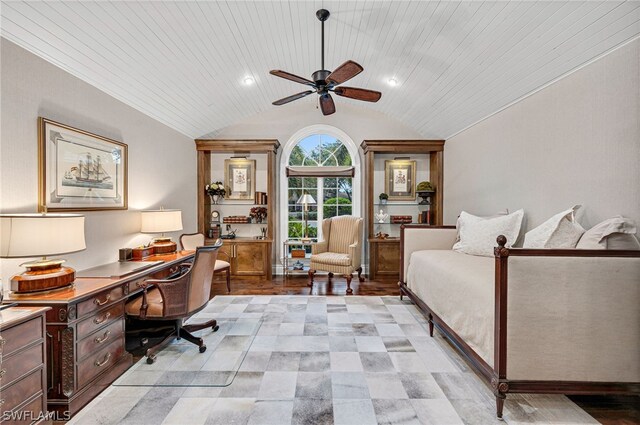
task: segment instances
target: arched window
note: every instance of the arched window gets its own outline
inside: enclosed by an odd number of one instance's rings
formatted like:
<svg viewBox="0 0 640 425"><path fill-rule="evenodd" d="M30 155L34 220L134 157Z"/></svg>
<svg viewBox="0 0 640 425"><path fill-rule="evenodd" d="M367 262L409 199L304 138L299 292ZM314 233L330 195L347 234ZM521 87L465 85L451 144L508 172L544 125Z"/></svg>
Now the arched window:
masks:
<svg viewBox="0 0 640 425"><path fill-rule="evenodd" d="M318 235L318 225L323 219L341 215L351 215L353 211L354 196L353 189L353 178L341 172L342 176L335 176L337 167L348 167L352 165L352 158L344 143L335 137L325 134L316 134L306 137L299 141L293 148L289 157L288 166L295 167L298 177L288 177L287 206L288 213L287 234L287 239L301 239L305 234L304 219L304 206L298 202L304 194L309 194L317 204L308 205L307 222L307 233L310 238L317 239ZM306 173L304 168L308 168L310 172Z"/></svg>
<svg viewBox="0 0 640 425"><path fill-rule="evenodd" d="M347 134L337 128L328 125L318 124L301 129L291 137L283 147L280 163L281 174L280 183L280 240L294 240L304 238L304 206L298 202L305 193L312 196L316 204L309 205L307 235L314 240L322 239L321 221L326 218L341 215L350 215L361 216L360 169L360 159L357 146Z"/></svg>

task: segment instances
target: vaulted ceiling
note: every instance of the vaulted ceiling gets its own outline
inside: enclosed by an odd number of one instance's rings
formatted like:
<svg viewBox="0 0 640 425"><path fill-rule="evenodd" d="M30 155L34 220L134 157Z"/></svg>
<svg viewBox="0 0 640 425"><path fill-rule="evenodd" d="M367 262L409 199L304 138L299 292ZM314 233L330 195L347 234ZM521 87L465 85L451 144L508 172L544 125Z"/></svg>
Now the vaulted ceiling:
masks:
<svg viewBox="0 0 640 425"><path fill-rule="evenodd" d="M401 121L426 137L447 138L612 49L640 35L640 1L522 1L518 2L390 1L144 1L2 2L1 35L118 99L192 138L212 133L274 107L271 101L305 90L305 86L271 76L268 70L281 69L308 78L320 67L320 24L314 12L324 6L332 13L326 24L326 67L331 70L350 58L364 66L365 70L345 85L383 91L382 99L374 104L334 96L338 115L342 104L349 103L374 109ZM317 102L316 94L295 102ZM254 85L243 84L248 75L255 79ZM397 81L395 88L388 85L390 78Z"/></svg>

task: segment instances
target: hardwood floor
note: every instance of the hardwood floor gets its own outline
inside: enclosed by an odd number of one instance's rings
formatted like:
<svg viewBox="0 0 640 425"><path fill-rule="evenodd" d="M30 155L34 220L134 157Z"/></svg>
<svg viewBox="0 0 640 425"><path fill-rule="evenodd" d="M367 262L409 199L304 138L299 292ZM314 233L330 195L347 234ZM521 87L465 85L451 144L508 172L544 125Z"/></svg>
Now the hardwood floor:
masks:
<svg viewBox="0 0 640 425"><path fill-rule="evenodd" d="M231 295L331 295L342 296L346 295L346 281L344 277L334 277L329 284L326 275L316 275L313 287L308 287L308 276L297 276L286 279L282 276L276 276L270 281L246 280L232 280L231 289ZM573 401L597 420L606 425L623 425L640 424L640 396L568 396ZM373 281L367 279L363 282L358 282L357 278L353 278L351 286L355 295L400 295L396 279L377 280ZM215 293L223 295L227 293L225 283L221 281L215 284L213 289Z"/></svg>

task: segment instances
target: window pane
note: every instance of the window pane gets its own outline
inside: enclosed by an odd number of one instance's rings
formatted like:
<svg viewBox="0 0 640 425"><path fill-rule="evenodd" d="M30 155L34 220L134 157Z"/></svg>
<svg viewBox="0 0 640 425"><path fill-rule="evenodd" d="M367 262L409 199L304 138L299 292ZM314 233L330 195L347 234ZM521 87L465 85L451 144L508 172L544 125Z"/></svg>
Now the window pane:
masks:
<svg viewBox="0 0 640 425"><path fill-rule="evenodd" d="M296 145L292 150L289 161L289 165L292 165L297 166L302 165L305 156L305 152L304 151L300 146L301 145Z"/></svg>
<svg viewBox="0 0 640 425"><path fill-rule="evenodd" d="M313 177L306 177L302 179L303 186L302 187L306 189L316 189L317 187L317 178Z"/></svg>
<svg viewBox="0 0 640 425"><path fill-rule="evenodd" d="M288 179L289 188L301 188L302 186L302 178L298 177L292 177Z"/></svg>
<svg viewBox="0 0 640 425"><path fill-rule="evenodd" d="M352 215L352 207L351 205L345 206L340 205L339 207L338 205L338 215Z"/></svg>
<svg viewBox="0 0 640 425"><path fill-rule="evenodd" d="M348 166L352 165L352 160L350 155L347 149L343 144L336 152L335 154L337 158L338 165L343 166Z"/></svg>

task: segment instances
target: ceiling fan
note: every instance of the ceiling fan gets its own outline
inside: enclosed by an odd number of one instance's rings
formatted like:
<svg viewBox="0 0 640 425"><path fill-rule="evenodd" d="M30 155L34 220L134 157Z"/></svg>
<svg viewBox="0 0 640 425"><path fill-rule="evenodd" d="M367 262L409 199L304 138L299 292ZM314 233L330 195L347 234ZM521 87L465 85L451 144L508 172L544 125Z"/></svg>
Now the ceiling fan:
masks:
<svg viewBox="0 0 640 425"><path fill-rule="evenodd" d="M321 9L316 12L316 16L321 22L321 36L322 40L321 49L321 69L312 74L311 80L280 70L271 70L270 74L309 86L313 89L308 90L274 101L273 105L283 105L311 94L315 92L319 95L319 102L323 115L329 115L335 113L335 105L330 93L331 92L344 97L371 102L377 102L381 97L381 92L366 89L350 87L337 87L341 84L356 76L363 71L363 67L357 63L350 60L342 64L332 72L324 69L324 22L329 18L330 14L328 10Z"/></svg>

